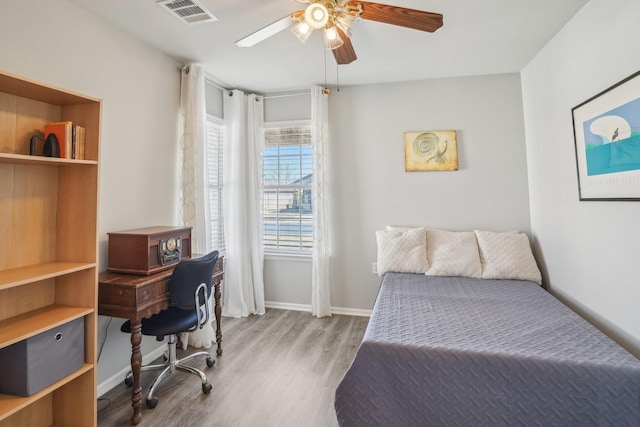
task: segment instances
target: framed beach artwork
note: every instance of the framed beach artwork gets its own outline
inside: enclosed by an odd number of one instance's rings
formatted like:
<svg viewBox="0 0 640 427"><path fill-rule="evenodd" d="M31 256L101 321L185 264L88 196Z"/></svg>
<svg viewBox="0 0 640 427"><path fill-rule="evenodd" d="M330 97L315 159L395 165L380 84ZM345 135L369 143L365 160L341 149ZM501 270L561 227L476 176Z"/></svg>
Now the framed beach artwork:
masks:
<svg viewBox="0 0 640 427"><path fill-rule="evenodd" d="M572 109L579 192L579 200L640 200L640 73L639 71Z"/></svg>
<svg viewBox="0 0 640 427"><path fill-rule="evenodd" d="M405 170L408 172L421 171L454 171L458 169L456 131L452 130L446 130L444 131L430 131L408 132L404 132Z"/></svg>

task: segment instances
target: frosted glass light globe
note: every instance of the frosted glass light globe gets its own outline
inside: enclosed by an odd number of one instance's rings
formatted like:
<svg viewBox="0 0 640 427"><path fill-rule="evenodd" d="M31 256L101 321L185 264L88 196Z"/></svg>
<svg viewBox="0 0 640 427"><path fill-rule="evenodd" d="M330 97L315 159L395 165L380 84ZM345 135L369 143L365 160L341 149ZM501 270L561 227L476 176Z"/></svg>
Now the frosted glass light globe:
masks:
<svg viewBox="0 0 640 427"><path fill-rule="evenodd" d="M329 17L329 13L327 9L323 4L317 3L312 3L305 9L304 16L305 20L309 26L315 29L319 29L325 26L328 21Z"/></svg>

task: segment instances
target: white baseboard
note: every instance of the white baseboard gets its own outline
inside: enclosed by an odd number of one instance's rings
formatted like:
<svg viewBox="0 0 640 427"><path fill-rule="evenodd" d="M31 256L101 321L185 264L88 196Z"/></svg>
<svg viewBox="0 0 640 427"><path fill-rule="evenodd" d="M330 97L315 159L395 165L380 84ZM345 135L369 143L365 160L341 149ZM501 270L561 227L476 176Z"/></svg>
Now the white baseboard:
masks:
<svg viewBox="0 0 640 427"><path fill-rule="evenodd" d="M100 397L104 394L109 391L113 388L119 385L123 385L125 376L131 369L129 365L120 371L116 373L109 378L98 385L97 390L97 396ZM148 364L157 358L163 355L164 351L167 349L167 345L163 345L143 356L142 361L143 365Z"/></svg>
<svg viewBox="0 0 640 427"><path fill-rule="evenodd" d="M359 316L364 317L370 317L373 310L357 309L351 308L335 307L331 307L332 314L343 315Z"/></svg>
<svg viewBox="0 0 640 427"><path fill-rule="evenodd" d="M265 307L278 309L298 311L311 312L311 305L301 304L286 303L269 301L265 301Z"/></svg>
<svg viewBox="0 0 640 427"><path fill-rule="evenodd" d="M282 309L288 310L299 311L311 312L311 305L301 304L286 303L269 301L265 301L265 306L269 308ZM331 307L331 314L357 316L370 317L371 314L371 310L349 308L337 307Z"/></svg>

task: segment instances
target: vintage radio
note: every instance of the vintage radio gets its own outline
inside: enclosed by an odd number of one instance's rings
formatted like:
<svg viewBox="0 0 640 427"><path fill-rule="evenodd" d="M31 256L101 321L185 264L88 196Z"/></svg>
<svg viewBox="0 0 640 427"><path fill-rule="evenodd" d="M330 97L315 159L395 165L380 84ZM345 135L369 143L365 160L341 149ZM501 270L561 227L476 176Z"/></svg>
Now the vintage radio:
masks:
<svg viewBox="0 0 640 427"><path fill-rule="evenodd" d="M191 258L191 227L152 226L144 228L108 233L108 271L132 274L149 275L174 267L182 258Z"/></svg>

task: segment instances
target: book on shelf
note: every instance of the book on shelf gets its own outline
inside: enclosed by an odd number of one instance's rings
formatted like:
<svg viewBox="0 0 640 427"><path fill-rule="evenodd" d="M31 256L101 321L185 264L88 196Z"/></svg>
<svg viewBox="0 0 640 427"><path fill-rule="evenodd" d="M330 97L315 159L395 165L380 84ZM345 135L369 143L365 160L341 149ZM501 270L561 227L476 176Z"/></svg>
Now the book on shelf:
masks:
<svg viewBox="0 0 640 427"><path fill-rule="evenodd" d="M73 124L72 129L72 144L71 159L84 159L85 137L85 127Z"/></svg>
<svg viewBox="0 0 640 427"><path fill-rule="evenodd" d="M74 124L72 124L72 128L71 149L71 154L70 158L72 159L76 159L77 147L77 126Z"/></svg>
<svg viewBox="0 0 640 427"><path fill-rule="evenodd" d="M74 124L70 121L66 121L64 122L56 122L45 125L44 130L45 138L50 134L55 134L58 140L60 147L60 158L75 159L84 159L85 147L85 127Z"/></svg>
<svg viewBox="0 0 640 427"><path fill-rule="evenodd" d="M59 142L60 154L60 158L71 158L73 124L69 121L64 122L57 122L46 124L44 128L45 139L50 134L54 134Z"/></svg>
<svg viewBox="0 0 640 427"><path fill-rule="evenodd" d="M76 149L74 158L79 159L85 159L85 127L77 125L76 128Z"/></svg>

